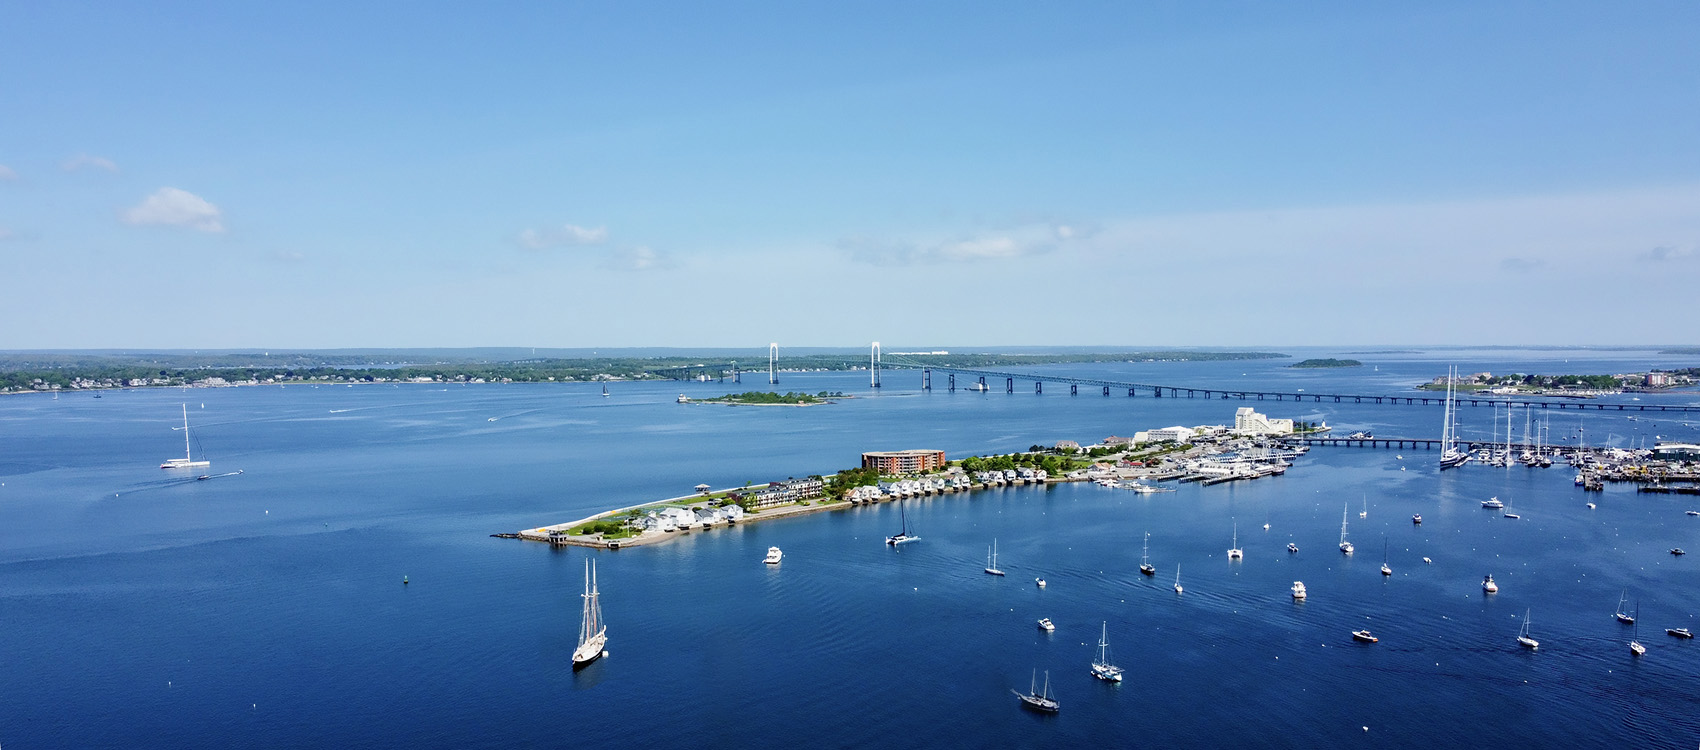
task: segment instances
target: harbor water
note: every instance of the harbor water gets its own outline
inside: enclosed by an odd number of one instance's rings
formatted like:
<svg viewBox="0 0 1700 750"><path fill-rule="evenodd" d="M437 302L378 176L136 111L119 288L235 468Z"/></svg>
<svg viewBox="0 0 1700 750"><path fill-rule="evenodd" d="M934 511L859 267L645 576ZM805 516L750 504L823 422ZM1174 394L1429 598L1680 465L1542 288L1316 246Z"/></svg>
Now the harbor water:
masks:
<svg viewBox="0 0 1700 750"><path fill-rule="evenodd" d="M889 370L875 393L863 373L783 373L777 390L846 391L857 398L812 408L681 405L674 398L771 387L764 383L646 383L585 384L292 386L0 397L0 744L14 748L265 747L844 746L1023 746L1091 744L1209 747L1616 746L1690 748L1700 743L1700 645L1664 635L1665 627L1700 629L1700 554L1672 557L1670 547L1700 551L1700 498L1573 487L1574 470L1470 467L1438 472L1434 450L1317 447L1279 477L1145 495L1085 483L1006 488L908 501L909 527L922 541L892 549L900 509L892 503L692 533L666 544L604 552L489 537L656 498L854 467L861 451L938 447L954 458L1175 425L1231 424L1236 407L1386 436L1437 437L1439 407L1155 398L1019 382L1014 392L921 391L919 372ZM1653 352L1302 353L1363 359L1364 368L1294 371L1278 361L1091 364L1035 368L1052 374L1190 386L1400 394L1458 364L1468 371L1586 373L1694 366L1697 360ZM1700 438L1700 415L1551 412L1553 439L1629 445ZM573 671L585 559L596 559L609 655ZM155 468L182 451L180 404L186 403L197 449L213 461L206 482ZM1061 713L1041 716L1018 708L1034 670L1048 671ZM1102 622L1125 682L1102 683L1088 672ZM1630 655L1631 629L1612 618L1623 591L1639 606L1644 657ZM1463 409L1465 438L1487 438L1492 409ZM1693 393L1640 395L1641 403L1700 404ZM1491 495L1511 502L1519 520L1479 507ZM1005 578L981 572L994 538ZM1515 643L1526 610L1538 651ZM1137 572L1147 531L1156 577ZM1355 555L1337 551L1343 510ZM1226 558L1236 522L1243 562ZM762 564L768 546L784 549L781 565ZM1368 628L1381 642L1354 643L1351 631ZM1291 582L1304 581L1309 599L1292 601ZM1493 596L1478 586L1487 573L1501 585Z"/></svg>

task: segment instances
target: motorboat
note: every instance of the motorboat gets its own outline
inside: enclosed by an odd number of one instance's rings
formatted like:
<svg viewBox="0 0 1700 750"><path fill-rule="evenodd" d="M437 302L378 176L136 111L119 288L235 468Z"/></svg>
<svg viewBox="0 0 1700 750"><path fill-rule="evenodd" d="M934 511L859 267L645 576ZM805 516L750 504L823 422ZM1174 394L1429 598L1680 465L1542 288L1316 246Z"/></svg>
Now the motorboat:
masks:
<svg viewBox="0 0 1700 750"><path fill-rule="evenodd" d="M1495 496L1486 501L1482 501L1481 507L1487 509L1503 509L1506 505Z"/></svg>
<svg viewBox="0 0 1700 750"><path fill-rule="evenodd" d="M1483 591L1490 594L1498 592L1499 588L1490 573L1489 575L1485 576L1482 585Z"/></svg>
<svg viewBox="0 0 1700 750"><path fill-rule="evenodd" d="M1412 518L1412 524L1419 525L1423 523L1423 517L1419 514L1414 514Z"/></svg>
<svg viewBox="0 0 1700 750"><path fill-rule="evenodd" d="M1287 550L1291 553L1296 553L1300 550L1295 543L1290 542L1287 546Z"/></svg>
<svg viewBox="0 0 1700 750"><path fill-rule="evenodd" d="M1047 618L1042 618L1037 621L1038 628L1047 632L1054 632L1055 628L1053 622Z"/></svg>
<svg viewBox="0 0 1700 750"><path fill-rule="evenodd" d="M1680 556L1686 554L1685 550L1681 548L1672 548L1669 553L1674 556Z"/></svg>
<svg viewBox="0 0 1700 750"><path fill-rule="evenodd" d="M1687 639L1693 638L1693 635L1688 628L1667 628L1666 631L1668 635L1675 637Z"/></svg>
<svg viewBox="0 0 1700 750"><path fill-rule="evenodd" d="M1597 505L1592 502L1588 502L1590 503L1586 503L1586 507L1591 510L1596 509Z"/></svg>
<svg viewBox="0 0 1700 750"><path fill-rule="evenodd" d="M1685 511L1685 515L1690 516L1700 516L1700 511L1692 510Z"/></svg>
<svg viewBox="0 0 1700 750"><path fill-rule="evenodd" d="M764 563L770 565L776 565L780 563L782 558L782 551L778 546L770 547L764 560Z"/></svg>
<svg viewBox="0 0 1700 750"><path fill-rule="evenodd" d="M1369 630L1365 629L1351 632L1353 639L1361 642L1372 643L1377 643L1380 639L1374 635Z"/></svg>
<svg viewBox="0 0 1700 750"><path fill-rule="evenodd" d="M1294 581L1291 588L1291 595L1294 600L1304 600L1307 596L1306 586L1300 581Z"/></svg>
<svg viewBox="0 0 1700 750"><path fill-rule="evenodd" d="M1432 561L1433 562L1431 558L1425 556L1421 560L1426 564L1432 564Z"/></svg>

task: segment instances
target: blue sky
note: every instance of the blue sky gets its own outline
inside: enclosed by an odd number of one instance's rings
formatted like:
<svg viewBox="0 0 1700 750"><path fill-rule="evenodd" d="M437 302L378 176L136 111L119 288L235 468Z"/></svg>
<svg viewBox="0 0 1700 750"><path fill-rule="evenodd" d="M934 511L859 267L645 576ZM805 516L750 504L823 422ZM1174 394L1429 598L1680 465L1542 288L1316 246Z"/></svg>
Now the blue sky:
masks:
<svg viewBox="0 0 1700 750"><path fill-rule="evenodd" d="M0 5L0 317L0 348L150 347L711 346L910 344L1244 345L1694 343L1700 259L1700 4L1395 3L813 4L192 4L164 2Z"/></svg>

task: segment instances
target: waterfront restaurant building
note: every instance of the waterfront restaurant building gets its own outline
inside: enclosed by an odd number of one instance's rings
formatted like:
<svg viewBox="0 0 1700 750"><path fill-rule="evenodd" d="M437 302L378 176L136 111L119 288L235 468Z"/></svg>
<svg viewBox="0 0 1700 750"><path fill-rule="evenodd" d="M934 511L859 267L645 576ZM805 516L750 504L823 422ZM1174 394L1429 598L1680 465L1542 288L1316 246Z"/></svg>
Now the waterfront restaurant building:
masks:
<svg viewBox="0 0 1700 750"><path fill-rule="evenodd" d="M876 468L883 474L898 475L924 472L943 468L946 461L944 452L940 450L913 449L900 451L863 452L862 457L862 468Z"/></svg>

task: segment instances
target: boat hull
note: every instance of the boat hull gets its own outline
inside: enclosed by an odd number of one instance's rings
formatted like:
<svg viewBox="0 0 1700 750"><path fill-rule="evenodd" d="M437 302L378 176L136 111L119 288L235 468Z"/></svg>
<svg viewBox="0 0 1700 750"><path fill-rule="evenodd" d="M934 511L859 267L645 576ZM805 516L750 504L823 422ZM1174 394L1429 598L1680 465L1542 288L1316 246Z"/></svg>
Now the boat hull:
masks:
<svg viewBox="0 0 1700 750"><path fill-rule="evenodd" d="M576 648L572 657L574 668L579 669L602 657L605 653L606 639L605 632L600 632Z"/></svg>

